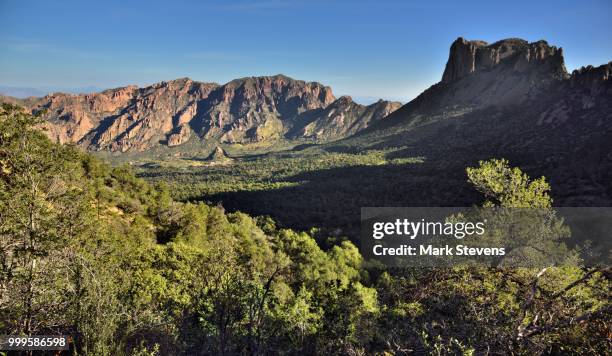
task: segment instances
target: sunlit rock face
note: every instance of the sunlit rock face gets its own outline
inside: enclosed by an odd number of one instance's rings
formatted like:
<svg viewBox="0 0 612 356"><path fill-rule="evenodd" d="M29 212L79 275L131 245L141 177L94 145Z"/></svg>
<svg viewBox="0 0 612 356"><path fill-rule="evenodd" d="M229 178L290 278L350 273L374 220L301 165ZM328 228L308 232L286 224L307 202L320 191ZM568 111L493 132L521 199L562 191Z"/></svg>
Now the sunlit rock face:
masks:
<svg viewBox="0 0 612 356"><path fill-rule="evenodd" d="M368 107L352 102L346 107L334 97L331 88L315 82L306 82L279 75L273 76L240 78L223 85L199 82L186 78L163 82L142 88L131 86L108 90L98 93L79 95L56 93L40 98L18 99L3 97L2 101L20 104L33 112L40 112L45 120L43 126L51 139L61 143L76 143L90 150L104 150L116 152L144 151L156 146L179 146L193 139L218 141L224 143L246 143L280 139L284 137L296 138L337 139L356 132L398 108L400 104L381 101ZM339 108L332 113L326 109L334 105Z"/></svg>

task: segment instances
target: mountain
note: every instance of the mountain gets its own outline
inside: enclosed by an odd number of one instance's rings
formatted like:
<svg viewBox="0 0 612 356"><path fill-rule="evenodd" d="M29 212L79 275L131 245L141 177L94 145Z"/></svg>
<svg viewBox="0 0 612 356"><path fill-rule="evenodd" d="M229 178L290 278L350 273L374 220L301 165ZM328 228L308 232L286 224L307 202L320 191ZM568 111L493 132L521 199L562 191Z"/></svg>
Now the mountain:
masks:
<svg viewBox="0 0 612 356"><path fill-rule="evenodd" d="M354 136L328 145L328 149L344 151L401 147L393 156L423 156L426 163L415 173L429 178L415 183L415 177L406 177L406 184L423 185L407 204L464 204L470 200L460 194L466 186L464 169L482 159L507 158L514 165L520 166L532 176L544 175L551 180L556 203L566 205L612 205L612 82L610 78L612 62L596 67L588 66L569 74L565 68L562 49L541 41L530 43L520 39L508 39L489 44L483 41L469 41L459 37L451 46L448 61L441 80L412 101ZM430 196L419 196L418 192L430 192L435 189L455 192L438 201Z"/></svg>
<svg viewBox="0 0 612 356"><path fill-rule="evenodd" d="M385 116L399 107L399 103L380 101L366 107L344 97L336 100L330 88L319 83L296 80L282 75L273 76L240 78L223 85L199 82L186 78L159 83L143 88L129 86L90 94L78 95L57 93L38 98L21 99L2 97L1 101L19 104L34 112L43 112L44 126L52 139L61 143L76 143L91 150L125 151L144 151L157 146L178 146L192 139L225 143L245 143L277 140L285 137L294 139L305 138L320 140L334 140L354 133Z"/></svg>
<svg viewBox="0 0 612 356"><path fill-rule="evenodd" d="M391 113L401 107L401 103L385 101L381 100L368 106L365 106L355 103L350 96L342 96L327 107L311 121L295 126L293 131L290 136L296 138L302 137L327 140L351 135L386 117Z"/></svg>

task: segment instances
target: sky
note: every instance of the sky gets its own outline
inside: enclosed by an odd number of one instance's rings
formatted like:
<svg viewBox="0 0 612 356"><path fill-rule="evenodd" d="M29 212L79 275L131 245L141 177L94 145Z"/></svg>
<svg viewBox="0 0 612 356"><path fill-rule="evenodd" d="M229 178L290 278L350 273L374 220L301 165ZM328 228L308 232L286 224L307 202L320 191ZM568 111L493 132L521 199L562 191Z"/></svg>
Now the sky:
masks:
<svg viewBox="0 0 612 356"><path fill-rule="evenodd" d="M135 84L141 86L182 77L189 77L197 81L224 83L233 79L248 76L284 74L297 79L320 82L331 87L336 95L351 95L355 100L365 103L381 98L406 102L440 80L447 59L450 44L458 37L494 42L503 38L517 37L532 41L545 39L552 45L563 47L568 71L590 64L599 65L612 61L612 0L565 1L407 1L378 0L374 1L317 0L205 1L113 1L61 1L0 0L0 88L23 89L42 92L55 90L84 91Z"/></svg>

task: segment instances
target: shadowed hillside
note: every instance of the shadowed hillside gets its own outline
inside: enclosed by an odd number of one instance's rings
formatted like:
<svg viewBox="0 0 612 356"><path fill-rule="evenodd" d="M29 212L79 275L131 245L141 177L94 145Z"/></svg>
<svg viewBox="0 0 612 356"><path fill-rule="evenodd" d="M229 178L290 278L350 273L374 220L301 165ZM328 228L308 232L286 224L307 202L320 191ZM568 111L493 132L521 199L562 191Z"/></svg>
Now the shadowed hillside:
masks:
<svg viewBox="0 0 612 356"><path fill-rule="evenodd" d="M516 39L503 40L490 45L480 41L467 41L461 38L452 45L442 80L392 114L351 137L322 145L300 145L289 151L241 158L228 169L148 170L142 173L151 179L179 182L173 190L180 199L200 199L219 202L231 210L242 210L256 215L269 214L285 225L300 228L319 226L354 238L358 229L360 208L364 206L456 206L473 204L475 192L468 186L464 167L477 165L479 160L504 157L532 176L546 176L551 180L553 203L558 206L609 206L612 202L612 88L609 78L612 64L584 68L571 74L566 73L562 50L541 41L531 43ZM349 166L336 157L362 157L370 152L382 154L377 163L357 161ZM398 164L390 162L421 157L423 163Z"/></svg>

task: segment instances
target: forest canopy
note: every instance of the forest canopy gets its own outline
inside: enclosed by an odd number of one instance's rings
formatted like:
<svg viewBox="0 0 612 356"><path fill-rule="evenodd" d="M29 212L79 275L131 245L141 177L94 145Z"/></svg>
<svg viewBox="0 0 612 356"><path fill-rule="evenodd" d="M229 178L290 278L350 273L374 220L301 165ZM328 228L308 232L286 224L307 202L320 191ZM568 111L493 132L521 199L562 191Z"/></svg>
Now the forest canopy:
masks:
<svg viewBox="0 0 612 356"><path fill-rule="evenodd" d="M539 270L494 268L392 269L364 260L353 243L341 239L323 248L309 233L278 228L273 219L226 212L222 206L174 201L166 182L151 184L137 177L129 166L114 167L72 146L54 144L39 130L37 118L10 104L0 108L0 334L28 335L71 334L74 354L94 355L245 354L408 354L412 353L469 354L491 350L521 354L573 352L604 353L610 348L609 268L552 267ZM486 204L512 207L533 206L551 208L548 183L542 178L533 180L504 160L490 160L467 170L469 182L486 197Z"/></svg>

